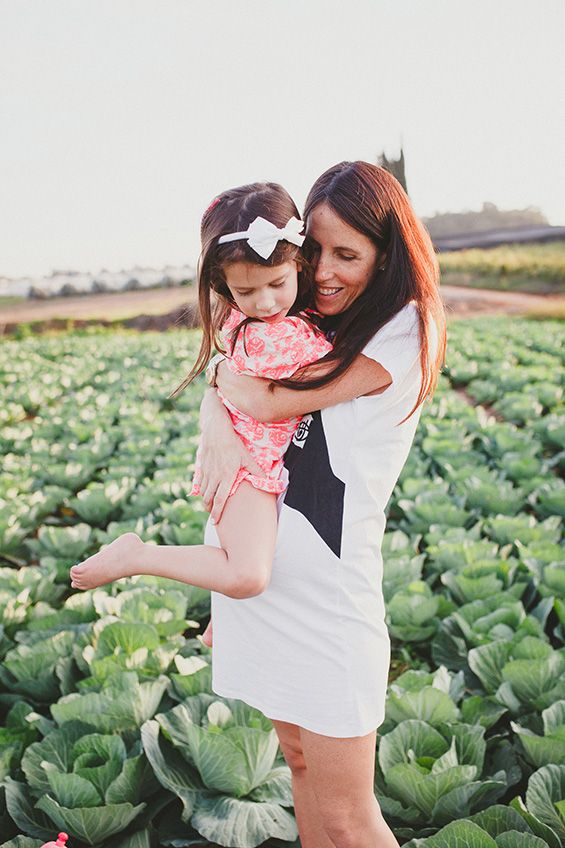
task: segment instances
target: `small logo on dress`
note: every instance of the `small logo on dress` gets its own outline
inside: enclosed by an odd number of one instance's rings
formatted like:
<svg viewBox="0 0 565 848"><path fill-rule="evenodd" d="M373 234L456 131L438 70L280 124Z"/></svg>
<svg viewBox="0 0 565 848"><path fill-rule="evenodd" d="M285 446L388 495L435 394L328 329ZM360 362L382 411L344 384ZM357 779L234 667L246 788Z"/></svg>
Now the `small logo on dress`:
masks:
<svg viewBox="0 0 565 848"><path fill-rule="evenodd" d="M303 417L298 426L293 436L292 443L298 447L303 449L313 417L310 413Z"/></svg>

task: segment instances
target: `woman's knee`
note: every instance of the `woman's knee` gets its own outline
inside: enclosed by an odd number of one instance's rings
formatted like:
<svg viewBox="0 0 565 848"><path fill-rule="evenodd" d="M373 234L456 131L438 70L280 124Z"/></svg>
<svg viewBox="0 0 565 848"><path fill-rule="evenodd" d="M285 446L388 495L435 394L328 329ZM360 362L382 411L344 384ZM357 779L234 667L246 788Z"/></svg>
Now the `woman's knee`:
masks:
<svg viewBox="0 0 565 848"><path fill-rule="evenodd" d="M364 804L358 799L351 798L340 801L334 800L330 803L325 803L318 798L318 809L323 828L330 840L339 848L357 848L361 845L366 845L366 834L367 824L375 814L371 803Z"/></svg>
<svg viewBox="0 0 565 848"><path fill-rule="evenodd" d="M300 732L298 726L285 722L273 721L279 740L279 744L285 760L288 766L295 777L300 777L304 775L306 770L306 764L300 738Z"/></svg>

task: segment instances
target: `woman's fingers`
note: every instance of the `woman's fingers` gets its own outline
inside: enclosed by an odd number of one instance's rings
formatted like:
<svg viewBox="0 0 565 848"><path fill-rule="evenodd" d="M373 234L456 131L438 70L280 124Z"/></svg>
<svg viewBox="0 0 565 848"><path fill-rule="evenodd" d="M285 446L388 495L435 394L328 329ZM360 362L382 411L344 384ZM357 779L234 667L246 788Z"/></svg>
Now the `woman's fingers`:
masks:
<svg viewBox="0 0 565 848"><path fill-rule="evenodd" d="M210 513L211 511L215 496L218 486L218 482L212 482L208 481L201 489L201 494L204 506L206 510Z"/></svg>
<svg viewBox="0 0 565 848"><path fill-rule="evenodd" d="M217 524L220 520L231 490L232 483L224 480L218 487L216 491L212 506L209 511L213 522Z"/></svg>
<svg viewBox="0 0 565 848"><path fill-rule="evenodd" d="M251 473L261 477L265 477L266 475L265 470L255 461L250 453L243 447L242 447L240 460L241 466L247 469Z"/></svg>

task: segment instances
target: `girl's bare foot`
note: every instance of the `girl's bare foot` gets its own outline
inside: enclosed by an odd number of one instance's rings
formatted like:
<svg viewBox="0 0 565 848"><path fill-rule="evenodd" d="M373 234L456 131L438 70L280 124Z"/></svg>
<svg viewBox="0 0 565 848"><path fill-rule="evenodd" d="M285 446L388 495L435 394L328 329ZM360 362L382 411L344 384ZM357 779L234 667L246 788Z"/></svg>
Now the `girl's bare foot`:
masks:
<svg viewBox="0 0 565 848"><path fill-rule="evenodd" d="M144 543L136 533L125 533L103 549L80 564L73 566L70 570L71 586L82 590L91 589L114 581L120 578L138 573L136 569Z"/></svg>
<svg viewBox="0 0 565 848"><path fill-rule="evenodd" d="M203 634L202 635L202 639L203 643L209 647L212 647L213 637L212 619L211 618Z"/></svg>

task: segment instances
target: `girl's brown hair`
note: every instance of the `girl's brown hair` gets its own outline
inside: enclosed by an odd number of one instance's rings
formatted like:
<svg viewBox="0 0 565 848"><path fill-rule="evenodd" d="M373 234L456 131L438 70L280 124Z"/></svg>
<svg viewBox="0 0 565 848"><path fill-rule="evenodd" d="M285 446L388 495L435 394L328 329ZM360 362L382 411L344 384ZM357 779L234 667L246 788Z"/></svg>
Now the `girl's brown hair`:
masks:
<svg viewBox="0 0 565 848"><path fill-rule="evenodd" d="M197 269L197 277L199 309L203 332L199 353L194 366L187 376L169 396L174 397L205 369L211 357L213 348L222 349L220 331L232 307L237 308L226 282L224 271L225 267L236 262L246 262L266 267L275 267L292 260L299 262L297 299L288 313L294 316L310 304L312 293L312 277L310 268L303 260L298 246L281 239L268 259L264 259L249 246L246 239L218 244L220 236L231 233L246 231L256 217L261 216L280 228L284 227L291 217L300 217L297 207L287 191L279 184L268 182L259 182L235 188L224 192L214 199L203 215L201 226L201 252ZM240 327L253 319L247 319Z"/></svg>
<svg viewBox="0 0 565 848"><path fill-rule="evenodd" d="M345 222L368 237L385 257L384 263L380 260L366 288L339 317L332 350L325 361L335 360L336 366L322 378L280 381L296 389L314 388L327 384L346 371L371 338L411 301L415 301L420 327L422 381L417 401L407 418L411 416L425 398L432 394L445 356L446 338L445 315L439 292L439 273L437 261L429 235L415 214L405 192L398 181L383 168L361 161L339 163L328 170L317 179L307 197L304 213L305 220L318 205L325 203ZM435 358L430 362L430 320L435 322L438 340ZM303 246L308 258L308 239Z"/></svg>

